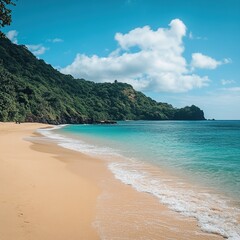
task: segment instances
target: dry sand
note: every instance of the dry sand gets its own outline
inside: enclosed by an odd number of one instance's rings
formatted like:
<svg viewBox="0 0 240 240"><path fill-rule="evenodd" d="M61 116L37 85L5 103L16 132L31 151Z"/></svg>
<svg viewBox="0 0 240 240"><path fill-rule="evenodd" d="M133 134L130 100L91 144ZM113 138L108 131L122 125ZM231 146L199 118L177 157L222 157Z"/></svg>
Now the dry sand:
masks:
<svg viewBox="0 0 240 240"><path fill-rule="evenodd" d="M137 192L132 188L116 180L106 167L106 162L72 151L62 148L51 142L41 141L32 143L24 138L35 135L34 131L38 128L47 126L42 124L28 124L0 123L0 240L93 240L105 236L108 240L118 239L223 239L219 236L201 232L195 220L182 217L168 209L149 194Z"/></svg>
<svg viewBox="0 0 240 240"><path fill-rule="evenodd" d="M96 199L99 193L99 189L95 183L91 181L91 175L96 169L94 164L86 158L81 158L81 167L78 175L74 174L70 171L66 170L66 164L57 158L60 156L70 162L79 159L79 154L72 152L71 153L52 144L45 145L39 144L33 144L22 138L30 136L35 129L46 126L39 124L20 124L20 125L5 123L0 125L0 233L0 239L3 240L41 240L60 240L99 239L96 231L92 226L95 214ZM89 172L89 177L84 173ZM39 151L33 151L36 147Z"/></svg>

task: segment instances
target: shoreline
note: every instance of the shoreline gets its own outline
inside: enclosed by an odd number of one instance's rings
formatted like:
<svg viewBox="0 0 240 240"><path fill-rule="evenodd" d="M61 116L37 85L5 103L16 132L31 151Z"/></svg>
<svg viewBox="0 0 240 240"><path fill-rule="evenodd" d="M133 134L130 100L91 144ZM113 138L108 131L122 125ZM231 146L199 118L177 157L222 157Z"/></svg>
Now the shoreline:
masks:
<svg viewBox="0 0 240 240"><path fill-rule="evenodd" d="M0 222L0 234L6 240L19 239L87 239L91 240L103 238L110 239L119 238L138 239L146 237L153 239L165 239L169 238L180 239L223 239L221 236L202 232L195 219L184 217L177 213L170 210L150 194L137 191L130 186L124 184L115 178L108 168L106 162L69 149L63 148L52 142L44 140L31 142L22 139L31 136L41 136L35 132L38 128L47 126L42 124L26 124L16 125L12 123L0 123L0 137L1 153L0 172L1 180L0 195L3 196L0 206L1 217ZM149 224L152 220L158 222L153 229ZM9 147L14 147L14 151L9 151Z"/></svg>

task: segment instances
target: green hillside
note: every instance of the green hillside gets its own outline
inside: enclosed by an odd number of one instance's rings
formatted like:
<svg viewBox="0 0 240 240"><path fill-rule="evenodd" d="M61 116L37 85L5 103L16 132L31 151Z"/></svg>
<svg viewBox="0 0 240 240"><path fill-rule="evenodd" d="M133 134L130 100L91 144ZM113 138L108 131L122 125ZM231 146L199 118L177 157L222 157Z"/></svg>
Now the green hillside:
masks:
<svg viewBox="0 0 240 240"><path fill-rule="evenodd" d="M90 123L103 120L123 120L127 119L142 120L204 120L204 113L198 107L194 106L177 109L171 105L166 103L159 103L146 96L142 93L134 90L131 85L119 82L107 83L96 83L82 79L74 79L72 76L63 74L54 69L51 65L47 64L42 60L38 60L25 46L12 44L8 39L2 37L0 40L0 121L21 121L51 123L57 124L64 123Z"/></svg>

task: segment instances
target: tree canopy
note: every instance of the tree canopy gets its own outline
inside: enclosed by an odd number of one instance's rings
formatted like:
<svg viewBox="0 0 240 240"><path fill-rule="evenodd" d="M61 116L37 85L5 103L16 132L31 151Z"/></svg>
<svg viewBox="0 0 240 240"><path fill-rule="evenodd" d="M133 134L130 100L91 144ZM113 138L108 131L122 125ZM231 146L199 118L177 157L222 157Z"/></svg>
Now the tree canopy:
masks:
<svg viewBox="0 0 240 240"><path fill-rule="evenodd" d="M17 121L44 122L57 124L60 123L92 123L97 121L114 120L204 120L204 115L202 110L195 106L178 109L167 103L158 102L133 89L131 85L113 80L113 83L96 83L82 79L75 79L70 75L64 75L42 60L38 60L24 45L16 45L6 38L0 38L0 121Z"/></svg>
<svg viewBox="0 0 240 240"><path fill-rule="evenodd" d="M0 29L6 25L10 25L11 21L12 21L12 17L11 14L12 10L8 7L10 6L12 6L10 5L15 6L15 2L11 0L0 0ZM3 34L0 30L0 36L4 35Z"/></svg>

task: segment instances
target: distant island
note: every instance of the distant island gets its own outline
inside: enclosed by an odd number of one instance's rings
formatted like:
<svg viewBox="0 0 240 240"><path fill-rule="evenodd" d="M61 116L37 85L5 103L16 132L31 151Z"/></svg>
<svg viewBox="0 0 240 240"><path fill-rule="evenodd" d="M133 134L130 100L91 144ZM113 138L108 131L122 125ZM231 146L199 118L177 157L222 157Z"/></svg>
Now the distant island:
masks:
<svg viewBox="0 0 240 240"><path fill-rule="evenodd" d="M119 120L205 120L204 112L196 106L193 105L178 109L167 103L158 102L133 89L131 85L113 80L113 83L96 83L82 79L75 79L70 75L64 75L42 60L37 59L24 45L16 45L3 36L0 39L0 121L35 122L54 124L63 124L102 123L100 122L110 123Z"/></svg>

